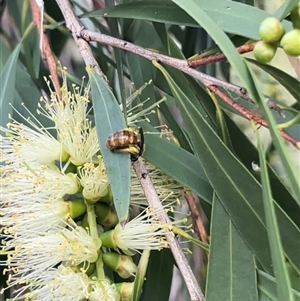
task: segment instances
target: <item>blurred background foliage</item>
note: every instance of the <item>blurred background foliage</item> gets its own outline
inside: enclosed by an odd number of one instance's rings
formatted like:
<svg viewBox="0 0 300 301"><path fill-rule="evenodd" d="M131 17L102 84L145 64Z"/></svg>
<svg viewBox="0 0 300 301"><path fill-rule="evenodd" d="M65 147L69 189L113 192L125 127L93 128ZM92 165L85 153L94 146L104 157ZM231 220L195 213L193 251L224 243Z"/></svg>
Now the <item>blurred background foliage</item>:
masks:
<svg viewBox="0 0 300 301"><path fill-rule="evenodd" d="M107 78L114 94L120 103L133 91L138 89L146 82L152 81L138 98L137 103L149 99L143 106L150 106L164 96L168 99L148 117L150 122L141 124L146 132L155 132L157 127L165 123L171 131L174 139L157 135L146 135L146 151L143 157L171 176L193 193L194 199L209 238L210 247L209 256L197 247L187 244L192 253L187 255L192 268L205 294L207 301L222 300L248 300L277 301L300 300L300 238L299 153L300 143L293 145L279 138L276 124L287 122L300 115L299 59L286 56L279 48L270 68L251 60L251 53L242 56L250 59L249 63L259 84L250 89L257 89L281 107L285 117L270 109L270 118L263 107L246 101L224 88L223 92L230 97L240 106L271 120L272 136L268 129L256 125L256 131L249 121L220 98L212 96L202 84L178 70L165 66L165 74L149 61L132 53L91 42L91 46L96 59ZM178 1L78 0L70 2L85 28L114 36L159 53L178 58L188 58L200 52L218 51L216 44L223 49L229 43L221 38L215 41L218 32L209 32L201 21L192 19L190 3L202 8L219 29L224 30L234 46L240 46L250 39L258 39L258 28L261 21L272 13L284 21L284 27L291 28L288 15L290 10L299 1L257 1L253 0L235 1L220 0L200 1L184 1L177 7ZM1 126L6 126L9 114L19 118L10 105L26 116L22 103L34 114L41 95L47 91L43 77L50 74L48 66L40 51L40 37L33 23L29 0L1 0L0 62L0 85ZM44 10L44 31L48 36L54 57L67 67L72 82L81 83L82 76L87 76L84 63L74 40L65 26L64 18L55 0L46 0ZM171 252L152 252L141 300L173 301L190 299L173 260ZM199 66L197 70L222 80L244 86L246 80L241 78L241 70L231 63L236 59L233 53L230 62L220 62ZM299 121L284 129L296 142L300 140ZM1 284L6 285L2 275ZM181 209L188 211L188 206Z"/></svg>

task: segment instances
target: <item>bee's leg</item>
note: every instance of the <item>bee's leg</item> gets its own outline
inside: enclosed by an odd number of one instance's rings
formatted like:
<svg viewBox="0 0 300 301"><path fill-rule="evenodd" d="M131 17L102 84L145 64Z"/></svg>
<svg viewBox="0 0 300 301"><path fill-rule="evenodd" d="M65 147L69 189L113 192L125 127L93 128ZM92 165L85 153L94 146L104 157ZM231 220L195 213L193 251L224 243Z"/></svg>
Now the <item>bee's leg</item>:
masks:
<svg viewBox="0 0 300 301"><path fill-rule="evenodd" d="M139 133L140 139L138 143L139 149L140 149L139 156L141 156L144 151L144 135L142 127L139 127Z"/></svg>
<svg viewBox="0 0 300 301"><path fill-rule="evenodd" d="M127 149L127 152L131 154L131 161L134 162L137 160L140 155L141 151L140 150L139 144L130 144Z"/></svg>
<svg viewBox="0 0 300 301"><path fill-rule="evenodd" d="M136 162L138 160L139 156L138 156L131 154L131 157L130 158L132 163Z"/></svg>

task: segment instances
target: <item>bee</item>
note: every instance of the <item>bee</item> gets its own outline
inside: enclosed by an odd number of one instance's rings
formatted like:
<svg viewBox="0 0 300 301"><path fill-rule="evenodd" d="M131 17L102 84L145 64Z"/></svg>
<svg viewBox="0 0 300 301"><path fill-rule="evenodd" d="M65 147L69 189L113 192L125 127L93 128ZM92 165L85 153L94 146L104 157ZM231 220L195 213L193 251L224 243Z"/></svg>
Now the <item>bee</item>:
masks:
<svg viewBox="0 0 300 301"><path fill-rule="evenodd" d="M139 129L131 128L125 128L127 129L120 130L114 133L109 136L106 142L106 147L110 150L114 152L126 152L131 154L131 159L133 162L137 160L139 156L141 156L144 150L144 136L143 131L141 127L137 128Z"/></svg>

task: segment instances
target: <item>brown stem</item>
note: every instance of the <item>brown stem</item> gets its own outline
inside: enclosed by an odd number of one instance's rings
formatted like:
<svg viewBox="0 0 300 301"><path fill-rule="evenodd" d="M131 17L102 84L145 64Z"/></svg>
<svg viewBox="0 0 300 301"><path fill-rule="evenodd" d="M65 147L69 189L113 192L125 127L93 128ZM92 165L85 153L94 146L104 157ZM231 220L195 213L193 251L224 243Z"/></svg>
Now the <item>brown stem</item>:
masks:
<svg viewBox="0 0 300 301"><path fill-rule="evenodd" d="M206 87L213 93L218 96L229 105L232 107L245 117L246 119L255 121L255 122L261 126L268 128L268 124L266 120L261 116L243 107L230 98L230 97L223 92L218 89L219 88L213 85ZM286 132L282 130L281 132L280 130L280 135L286 140L296 147L298 148L299 146L299 141L290 135Z"/></svg>
<svg viewBox="0 0 300 301"><path fill-rule="evenodd" d="M226 56L222 53L218 53L218 54L211 55L206 57L202 57L197 59L192 59L187 61L189 66L192 68L195 68L199 66L215 62L225 61L227 60ZM255 43L247 44L243 45L236 48L237 51L241 54L245 53L250 52L252 51L254 47L257 42L253 42Z"/></svg>
<svg viewBox="0 0 300 301"><path fill-rule="evenodd" d="M248 101L254 102L249 95L246 89L242 87L228 83L213 77L189 67L187 62L188 61L171 57L155 52L149 50L126 41L103 34L83 29L80 33L81 37L88 41L95 41L107 45L119 48L136 54L149 60L155 60L175 68L181 71L202 82L206 86L214 86L221 87L235 94ZM228 100L228 104L239 111L245 118L256 121L263 126L268 127L266 121L262 119L262 117L254 114L250 111L244 108L235 102L226 95L223 96ZM283 130L281 136L298 148L299 142ZM270 102L269 108L282 114L279 107ZM221 94L221 91L217 92Z"/></svg>
<svg viewBox="0 0 300 301"><path fill-rule="evenodd" d="M223 81L189 67L187 60L179 59L165 55L155 52L149 50L126 41L103 34L83 29L80 33L81 37L88 41L95 41L105 45L116 47L134 53L151 61L155 60L175 68L183 72L200 81L206 85L213 85L221 87L227 90L232 92L246 100L253 102L246 89L242 87L229 83ZM273 106L274 110L276 108Z"/></svg>
<svg viewBox="0 0 300 301"><path fill-rule="evenodd" d="M166 234L166 238L178 267L183 277L187 287L190 294L191 300L195 300L204 301L204 295L200 289L196 279L184 254L177 240L171 232ZM133 167L137 175L145 175L139 177L141 185L150 207L157 210L161 213L156 216L162 224L170 223L171 222L168 216L164 211L163 207L151 180L143 162L140 158L133 163Z"/></svg>
<svg viewBox="0 0 300 301"><path fill-rule="evenodd" d="M95 71L97 73L106 81L108 80L105 75L100 68L98 63L96 60L88 43L85 39L81 38L80 33L83 27L79 22L74 13L68 0L55 0L60 8L66 22L66 26L68 30L72 33L73 38L77 45L80 53L86 65L87 66L91 66Z"/></svg>
<svg viewBox="0 0 300 301"><path fill-rule="evenodd" d="M30 6L31 8L33 21L37 28L41 40L42 50L41 48L42 53L42 57L46 62L48 66L54 85L55 90L57 94L57 95L61 95L59 78L58 77L57 67L56 60L52 52L49 41L47 36L43 31L42 25L41 22L41 12L35 0L30 0Z"/></svg>
<svg viewBox="0 0 300 301"><path fill-rule="evenodd" d="M199 211L196 204L196 200L192 193L193 192L187 191L185 193L185 198L187 202L190 209L194 226L194 230L200 240L208 244L209 242L208 236L205 228L203 220Z"/></svg>

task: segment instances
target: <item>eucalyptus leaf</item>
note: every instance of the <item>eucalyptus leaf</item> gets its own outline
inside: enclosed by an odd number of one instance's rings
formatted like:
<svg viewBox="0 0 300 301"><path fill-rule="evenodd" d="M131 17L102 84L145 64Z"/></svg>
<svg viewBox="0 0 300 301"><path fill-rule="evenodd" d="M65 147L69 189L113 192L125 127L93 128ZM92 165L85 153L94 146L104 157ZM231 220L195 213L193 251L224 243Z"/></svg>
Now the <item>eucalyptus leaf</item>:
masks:
<svg viewBox="0 0 300 301"><path fill-rule="evenodd" d="M171 251L168 249L164 249L160 251L152 251L149 260L146 276L146 280L144 284L143 291L141 297L139 301L147 301L151 300L160 301L165 301L169 299L170 292L170 288L172 283L172 277L173 273L174 261ZM147 281L147 279L151 279L151 281Z"/></svg>
<svg viewBox="0 0 300 301"><path fill-rule="evenodd" d="M259 134L256 129L256 133L258 142L258 148L260 160L260 165L262 184L262 189L264 209L266 219L266 223L269 242L271 254L276 280L277 294L281 300L292 301L293 299L291 285L287 270L284 256L284 252L282 247L278 224L274 206L268 173L266 159L265 154Z"/></svg>
<svg viewBox="0 0 300 301"><path fill-rule="evenodd" d="M251 250L267 272L273 273L269 245L267 241L267 231L265 223L264 211L262 205L262 198L260 185L249 171L245 168L234 154L227 148L207 122L205 118L193 105L162 66L156 63L155 65L162 71L170 86L181 110L182 114L195 154L200 160L209 181L232 220ZM288 257L298 270L300 266L299 257L293 245L293 239L300 239L299 229L285 216L280 208L276 206L278 222L282 234L291 231L292 240L283 241L284 249ZM259 232L259 239L256 237ZM251 228L247 225L251 224Z"/></svg>
<svg viewBox="0 0 300 301"><path fill-rule="evenodd" d="M216 23L226 32L239 35L253 39L259 39L258 30L259 23L265 18L271 16L268 13L255 7L233 1L227 2L229 1L209 0L211 1L198 1L202 8L210 17ZM138 1L121 4L110 9L103 9L85 14L84 17L97 17L105 15L106 17L121 18L140 19L171 24L175 24L183 26L199 27L199 25L187 14L183 12L180 8L169 1ZM287 30L291 29L291 24L285 20L284 24ZM184 6L189 5L190 1L181 2Z"/></svg>
<svg viewBox="0 0 300 301"><path fill-rule="evenodd" d="M262 69L272 76L289 91L298 103L300 104L300 83L297 79L283 71L273 66L265 64L262 64L252 59L247 59L250 63L254 64Z"/></svg>
<svg viewBox="0 0 300 301"><path fill-rule="evenodd" d="M261 299L264 296L268 296L269 300L276 301L281 301L278 296L277 294L276 287L276 279L271 275L270 275L264 271L258 269L257 273L258 283L258 288ZM295 301L300 301L300 294L299 290L292 289L294 300Z"/></svg>
<svg viewBox="0 0 300 301"><path fill-rule="evenodd" d="M164 138L160 137L159 133L150 125L146 122L140 123L145 132L145 141L146 149L143 155L145 159L176 180L185 187L190 189L207 202L211 204L213 190L208 182L200 161L192 154L170 142ZM147 132L151 132L148 135Z"/></svg>
<svg viewBox="0 0 300 301"><path fill-rule="evenodd" d="M1 117L0 124L5 127L9 120L9 117L12 113L12 105L14 104L16 75L18 59L20 51L22 44L20 43L14 50L9 57L6 63L2 69L0 75L1 88L0 93L0 101Z"/></svg>
<svg viewBox="0 0 300 301"><path fill-rule="evenodd" d="M93 102L95 120L100 148L105 164L113 196L115 208L120 222L126 221L128 217L128 213L130 198L130 155L126 153L114 153L107 149L106 144L107 138L112 134L119 130L126 128L126 125L119 106L107 83L96 72L87 67L87 71L89 75Z"/></svg>
<svg viewBox="0 0 300 301"><path fill-rule="evenodd" d="M258 301L258 296L256 287L257 283L254 257L237 230L231 220L224 208L216 195L214 198L213 205L211 227L211 238L208 271L208 276L206 289L207 293L206 297L206 301L219 301L221 295L223 300L237 301L244 300Z"/></svg>

